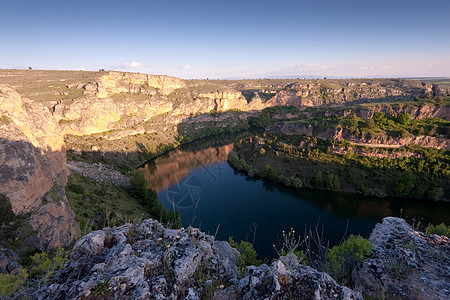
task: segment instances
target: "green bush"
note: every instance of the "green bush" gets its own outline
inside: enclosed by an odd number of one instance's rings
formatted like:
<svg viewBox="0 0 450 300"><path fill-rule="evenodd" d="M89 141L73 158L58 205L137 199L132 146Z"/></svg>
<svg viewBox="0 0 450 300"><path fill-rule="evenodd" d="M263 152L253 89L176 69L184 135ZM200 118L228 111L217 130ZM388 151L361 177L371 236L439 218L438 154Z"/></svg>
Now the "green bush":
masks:
<svg viewBox="0 0 450 300"><path fill-rule="evenodd" d="M425 231L427 234L431 234L444 235L448 237L450 237L450 226L447 226L443 223L440 224L435 226L436 225L429 224L427 227Z"/></svg>
<svg viewBox="0 0 450 300"><path fill-rule="evenodd" d="M146 207L149 213L153 215L161 221L167 223L172 227L177 228L181 226L181 221L179 212L175 211L169 211L159 203L156 191L148 188L148 183L143 173L139 170L133 170L130 174L130 186L129 190L131 194L137 198L140 203Z"/></svg>
<svg viewBox="0 0 450 300"><path fill-rule="evenodd" d="M358 263L363 262L364 258L371 255L373 247L368 240L358 235L359 236L350 235L341 245L333 247L327 254L326 269L333 278L341 285L351 285L351 273Z"/></svg>
<svg viewBox="0 0 450 300"><path fill-rule="evenodd" d="M246 272L246 267L254 265L257 266L261 264L261 260L257 259L257 254L253 247L251 243L244 241L241 240L240 243L235 242L232 237L231 238L230 236L229 241L230 246L238 250L240 254L240 256L238 260L238 267L242 275Z"/></svg>
<svg viewBox="0 0 450 300"><path fill-rule="evenodd" d="M48 284L55 273L59 270L63 268L68 259L69 252L60 247L57 250L55 254L51 255L46 252L36 253L32 256L30 256L31 260L31 264L29 267L29 271L22 267L17 274L0 274L0 295L8 297L15 295L15 298L22 299L24 293L28 293L39 288L44 284Z"/></svg>
<svg viewBox="0 0 450 300"><path fill-rule="evenodd" d="M340 184L338 176L334 174L330 174L328 177L327 189L331 191L335 191L339 189L340 188Z"/></svg>
<svg viewBox="0 0 450 300"><path fill-rule="evenodd" d="M17 290L22 286L23 287L26 282L28 275L26 269L21 268L19 272L16 274L0 274L0 295L3 296L9 297Z"/></svg>
<svg viewBox="0 0 450 300"><path fill-rule="evenodd" d="M411 122L411 117L409 113L402 113L398 118L398 123L402 124L403 125L409 125Z"/></svg>
<svg viewBox="0 0 450 300"><path fill-rule="evenodd" d="M68 186L67 184L67 189L68 189L73 192L77 194L81 194L81 195L85 193L85 187L79 184L69 184Z"/></svg>
<svg viewBox="0 0 450 300"><path fill-rule="evenodd" d="M440 200L443 196L444 195L444 191L442 187L436 186L434 187L433 187L427 191L427 195L429 199L436 201Z"/></svg>
<svg viewBox="0 0 450 300"><path fill-rule="evenodd" d="M0 195L0 225L4 222L10 222L14 220L15 215L13 211L12 212L12 207L10 202L8 198L5 195L1 194Z"/></svg>
<svg viewBox="0 0 450 300"><path fill-rule="evenodd" d="M267 164L264 170L263 175L266 179L267 178L271 180L277 180L278 178L277 172L275 168Z"/></svg>
<svg viewBox="0 0 450 300"><path fill-rule="evenodd" d="M415 185L416 179L414 175L411 170L407 170L402 173L402 174L400 178L397 182L395 186L395 192L397 195L404 196L410 195L412 190L413 189Z"/></svg>
<svg viewBox="0 0 450 300"><path fill-rule="evenodd" d="M314 185L318 186L322 184L322 173L319 169L316 174L313 181Z"/></svg>

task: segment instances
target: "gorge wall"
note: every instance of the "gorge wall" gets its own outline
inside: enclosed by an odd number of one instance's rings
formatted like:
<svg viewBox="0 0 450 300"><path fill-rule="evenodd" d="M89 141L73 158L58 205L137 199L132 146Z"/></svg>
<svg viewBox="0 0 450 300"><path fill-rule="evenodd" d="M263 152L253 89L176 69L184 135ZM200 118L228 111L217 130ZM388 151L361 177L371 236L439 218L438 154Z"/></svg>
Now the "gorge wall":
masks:
<svg viewBox="0 0 450 300"><path fill-rule="evenodd" d="M78 226L74 219L74 215L67 202L64 190L67 180L68 172L66 164L66 152L63 137L58 125L47 108L37 103L22 97L10 87L0 84L0 193L7 197L11 208L11 214L26 216L33 230L37 232L39 247L56 247L60 245L68 246L78 233Z"/></svg>
<svg viewBox="0 0 450 300"><path fill-rule="evenodd" d="M67 244L76 231L72 215L65 200L64 189L67 180L66 147L76 154L97 153L103 158L110 157L110 161L129 163L145 159L140 153L153 152L182 140L181 135L190 136L202 132L207 135L225 130L244 129L249 127L247 118L258 115L260 110L268 107L292 105L300 109L307 118L310 114L308 107L343 107L339 110L323 109L323 115L333 114L369 116L378 111L408 112L415 118L449 118L449 106L428 104L410 106L399 103L395 105L373 104L377 102L396 99L410 99L424 95L445 96L450 92L448 87L425 82L397 79L303 80L299 79L271 80L182 80L174 77L121 72L93 72L18 70L0 70L0 84L10 84L1 88L1 153L2 167L0 193L8 197L14 214L22 215L29 214L34 229L45 228L43 219L65 220L60 232L38 229L51 236L42 238L43 243L54 246L60 243ZM448 142L429 140L412 141L448 148ZM372 102L368 107L348 108L344 106Z"/></svg>

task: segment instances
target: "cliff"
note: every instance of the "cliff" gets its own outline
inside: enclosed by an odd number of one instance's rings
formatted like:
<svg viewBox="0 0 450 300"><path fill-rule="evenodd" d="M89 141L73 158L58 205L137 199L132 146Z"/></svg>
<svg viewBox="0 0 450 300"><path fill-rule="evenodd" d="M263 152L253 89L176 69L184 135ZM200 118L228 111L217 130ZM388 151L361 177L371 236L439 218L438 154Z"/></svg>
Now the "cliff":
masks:
<svg viewBox="0 0 450 300"><path fill-rule="evenodd" d="M64 190L67 180L68 172L66 164L66 152L63 137L58 125L47 108L33 101L21 97L14 89L1 84L0 89L0 181L0 193L7 197L11 208L11 213L15 215L26 215L33 230L37 232L39 242L37 247L56 247L60 245L68 246L79 231L73 213L68 205Z"/></svg>
<svg viewBox="0 0 450 300"><path fill-rule="evenodd" d="M329 110L329 114L341 114L355 113L360 116L391 109L382 102L398 102L397 110L406 110L415 118L425 118L430 117L449 118L449 105L424 104L418 109L408 106L402 107L402 102L426 95L437 96L446 96L449 92L449 84L400 79L324 79L308 80L304 79L218 80L184 80L170 76L108 71L92 72L21 70L0 70L0 83L10 84L23 96L40 103L49 109L61 128L69 148L77 151L88 150L111 152L156 152L161 146L175 143L180 135L196 137L247 126L243 124L249 116L253 116L263 109L267 107L292 105L302 110L312 107L342 107L342 110ZM369 104L367 107L349 108L344 107Z"/></svg>

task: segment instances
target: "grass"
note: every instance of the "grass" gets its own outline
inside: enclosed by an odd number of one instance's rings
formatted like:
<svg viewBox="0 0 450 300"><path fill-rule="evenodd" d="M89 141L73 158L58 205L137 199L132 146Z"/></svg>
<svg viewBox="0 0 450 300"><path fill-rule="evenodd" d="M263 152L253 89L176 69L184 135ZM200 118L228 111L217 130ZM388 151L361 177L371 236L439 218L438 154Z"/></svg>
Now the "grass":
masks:
<svg viewBox="0 0 450 300"><path fill-rule="evenodd" d="M93 230L100 229L106 226L112 226L127 222L140 220L154 216L150 215L145 207L139 203L137 199L130 195L129 191L125 188L107 185L103 185L93 180L81 176L73 171L69 177L69 181L66 187L66 192L69 204L71 208L74 212L76 221L80 224L81 229L86 232Z"/></svg>

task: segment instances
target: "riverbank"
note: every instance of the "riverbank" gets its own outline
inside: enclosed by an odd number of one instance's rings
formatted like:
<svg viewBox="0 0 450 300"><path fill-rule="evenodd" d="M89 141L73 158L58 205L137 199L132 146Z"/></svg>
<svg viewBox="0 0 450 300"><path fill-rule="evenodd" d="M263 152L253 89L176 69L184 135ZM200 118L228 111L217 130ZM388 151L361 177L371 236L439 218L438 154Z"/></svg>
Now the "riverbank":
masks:
<svg viewBox="0 0 450 300"><path fill-rule="evenodd" d="M271 133L265 134L241 140L235 144L234 152L230 153L228 161L236 169L245 173L251 177L256 176L264 178L297 188L307 187L353 193L358 193L370 196L382 197L393 196L398 197L419 198L449 201L449 185L448 180L450 172L448 151L429 148L412 147L395 150L389 149L373 149L352 145L350 143L329 141L301 135L278 135Z"/></svg>

